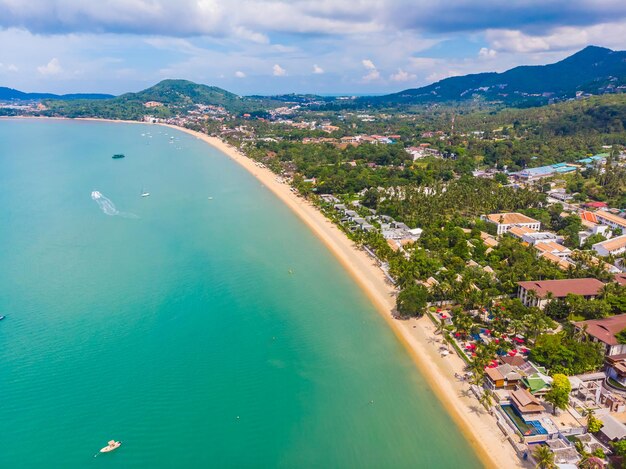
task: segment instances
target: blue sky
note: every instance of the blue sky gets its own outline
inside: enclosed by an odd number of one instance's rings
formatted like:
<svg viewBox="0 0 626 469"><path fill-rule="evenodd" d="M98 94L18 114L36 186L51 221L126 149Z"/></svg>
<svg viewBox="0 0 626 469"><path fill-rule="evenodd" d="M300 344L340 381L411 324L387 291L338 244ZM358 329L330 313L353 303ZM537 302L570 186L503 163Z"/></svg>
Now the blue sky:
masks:
<svg viewBox="0 0 626 469"><path fill-rule="evenodd" d="M590 44L626 50L626 0L446 0L218 0L0 0L0 85L28 91L121 93L140 90L165 78L182 78L222 87L240 94L272 94L288 92L378 94L424 85L449 76L486 71L502 71L520 64L541 64L557 61Z"/></svg>

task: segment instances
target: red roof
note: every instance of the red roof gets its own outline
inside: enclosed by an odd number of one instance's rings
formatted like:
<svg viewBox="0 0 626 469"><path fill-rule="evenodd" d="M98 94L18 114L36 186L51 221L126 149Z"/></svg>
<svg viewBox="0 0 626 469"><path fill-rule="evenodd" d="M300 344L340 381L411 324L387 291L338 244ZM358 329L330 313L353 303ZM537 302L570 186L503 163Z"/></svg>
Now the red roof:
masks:
<svg viewBox="0 0 626 469"><path fill-rule="evenodd" d="M585 221L593 223L598 224L598 220L596 214L592 212L588 211L584 211L580 213L580 215L581 219Z"/></svg>
<svg viewBox="0 0 626 469"><path fill-rule="evenodd" d="M584 329L586 325L586 333L604 343L610 345L617 345L618 342L614 335L626 329L626 314L622 314L607 318L596 320L591 320L573 323L579 328Z"/></svg>
<svg viewBox="0 0 626 469"><path fill-rule="evenodd" d="M621 285L626 286L626 273L620 273L615 275L615 281Z"/></svg>
<svg viewBox="0 0 626 469"><path fill-rule="evenodd" d="M588 202L584 204L584 206L592 208L604 208L608 207L607 203L603 202L593 201L592 202Z"/></svg>
<svg viewBox="0 0 626 469"><path fill-rule="evenodd" d="M595 278L583 278L581 279L548 280L542 281L530 281L518 282L518 285L528 291L532 290L536 292L537 297L541 298L545 298L550 291L554 298L563 298L570 294L574 294L584 296L596 296L604 284Z"/></svg>

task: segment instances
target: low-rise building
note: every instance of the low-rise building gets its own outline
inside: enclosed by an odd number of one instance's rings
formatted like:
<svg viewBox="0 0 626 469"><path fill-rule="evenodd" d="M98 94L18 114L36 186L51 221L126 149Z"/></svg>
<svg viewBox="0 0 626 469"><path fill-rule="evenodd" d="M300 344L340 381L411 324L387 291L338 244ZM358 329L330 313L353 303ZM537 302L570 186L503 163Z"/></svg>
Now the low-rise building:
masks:
<svg viewBox="0 0 626 469"><path fill-rule="evenodd" d="M530 393L527 389L519 389L511 392L510 397L511 403L519 412L523 417L530 415L543 413L546 409L537 398Z"/></svg>
<svg viewBox="0 0 626 469"><path fill-rule="evenodd" d="M529 307L536 306L543 309L551 299L565 298L570 294L578 295L590 299L597 296L604 284L595 278L585 278L581 279L571 279L518 282L518 297L524 305Z"/></svg>
<svg viewBox="0 0 626 469"><path fill-rule="evenodd" d="M574 323L577 330L586 333L584 334L594 342L602 343L606 354L604 355L611 356L626 354L626 344L621 344L615 335L626 329L626 314L622 314L600 319L583 321Z"/></svg>
<svg viewBox="0 0 626 469"><path fill-rule="evenodd" d="M536 231L539 231L541 226L540 222L520 213L512 212L514 213L498 213L485 215L481 217L483 220L496 225L497 229L496 230L498 235L506 233L514 227L522 227L529 228Z"/></svg>
<svg viewBox="0 0 626 469"><path fill-rule="evenodd" d="M601 256L618 255L622 253L626 252L626 235L622 235L608 240L593 244L592 248Z"/></svg>
<svg viewBox="0 0 626 469"><path fill-rule="evenodd" d="M607 211L597 211L595 213L599 223L607 225L613 229L621 229L626 231L626 219L614 214Z"/></svg>

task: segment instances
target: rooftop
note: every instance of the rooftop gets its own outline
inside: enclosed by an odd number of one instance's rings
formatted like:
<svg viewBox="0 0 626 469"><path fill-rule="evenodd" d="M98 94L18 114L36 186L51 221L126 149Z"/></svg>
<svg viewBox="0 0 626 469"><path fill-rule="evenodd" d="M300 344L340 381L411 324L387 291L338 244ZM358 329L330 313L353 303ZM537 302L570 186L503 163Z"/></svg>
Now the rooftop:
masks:
<svg viewBox="0 0 626 469"><path fill-rule="evenodd" d="M607 211L599 211L595 213L598 218L602 218L610 222L614 223L623 227L626 227L626 219L623 218L617 215L615 215Z"/></svg>
<svg viewBox="0 0 626 469"><path fill-rule="evenodd" d="M547 241L549 242L544 242L538 243L534 245L535 249L536 249L542 252L551 252L555 251L561 253L571 251L564 246L552 241Z"/></svg>
<svg viewBox="0 0 626 469"><path fill-rule="evenodd" d="M509 230L509 233L521 238L524 235L531 233L536 233L536 230L521 226L515 226Z"/></svg>
<svg viewBox="0 0 626 469"><path fill-rule="evenodd" d="M626 273L620 273L615 275L615 281L621 285L626 286Z"/></svg>
<svg viewBox="0 0 626 469"><path fill-rule="evenodd" d="M578 328L582 329L586 327L586 333L604 343L610 345L617 345L618 342L614 335L626 329L626 314L621 314L611 317L602 319L582 321L574 323Z"/></svg>
<svg viewBox="0 0 626 469"><path fill-rule="evenodd" d="M600 246L608 251L612 251L620 249L626 247L626 235L622 235L605 241L594 244L593 247Z"/></svg>
<svg viewBox="0 0 626 469"><path fill-rule="evenodd" d="M554 298L563 298L570 294L574 294L584 296L595 296L605 284L594 278L583 278L581 279L547 280L541 281L530 281L518 282L519 286L529 291L535 291L538 298L545 298L550 292Z"/></svg>
<svg viewBox="0 0 626 469"><path fill-rule="evenodd" d="M536 397L531 394L528 390L524 389L518 389L510 393L511 400L521 412L543 412L545 408Z"/></svg>
<svg viewBox="0 0 626 469"><path fill-rule="evenodd" d="M512 212L514 213L501 213L489 214L486 216L492 223L511 224L538 223L538 221L520 213Z"/></svg>

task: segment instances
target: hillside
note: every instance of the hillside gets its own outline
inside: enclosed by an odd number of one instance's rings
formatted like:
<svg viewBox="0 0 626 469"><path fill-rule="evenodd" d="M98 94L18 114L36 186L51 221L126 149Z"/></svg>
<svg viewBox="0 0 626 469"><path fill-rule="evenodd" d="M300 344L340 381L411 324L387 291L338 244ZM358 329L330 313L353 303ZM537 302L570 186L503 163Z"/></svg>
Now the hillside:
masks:
<svg viewBox="0 0 626 469"><path fill-rule="evenodd" d="M84 93L59 95L50 93L26 93L15 89L4 87L0 87L0 101L37 101L45 99L70 100L83 99L109 99L114 97L114 95L94 93Z"/></svg>
<svg viewBox="0 0 626 469"><path fill-rule="evenodd" d="M284 103L267 98L242 97L217 87L200 84L185 80L175 80L170 79L162 81L151 87L139 92L124 94L114 98L102 100L94 100L86 99L70 101L62 101L54 99L46 100L45 104L49 107L51 113L71 117L89 117L93 116L116 119L140 119L147 114L156 115L160 117L167 117L176 113L188 111L196 105L202 105L222 107L228 111L235 114L257 111L279 106ZM146 108L144 104L150 101L160 102L164 106L153 108Z"/></svg>
<svg viewBox="0 0 626 469"><path fill-rule="evenodd" d="M626 51L613 51L609 49L594 46L590 46L554 64L538 66L520 66L501 73L484 73L448 78L427 86L415 89L409 89L398 93L364 100L373 104L413 104L452 101L482 100L499 101L509 104L544 104L550 101L575 97L577 91L593 94L626 90Z"/></svg>

